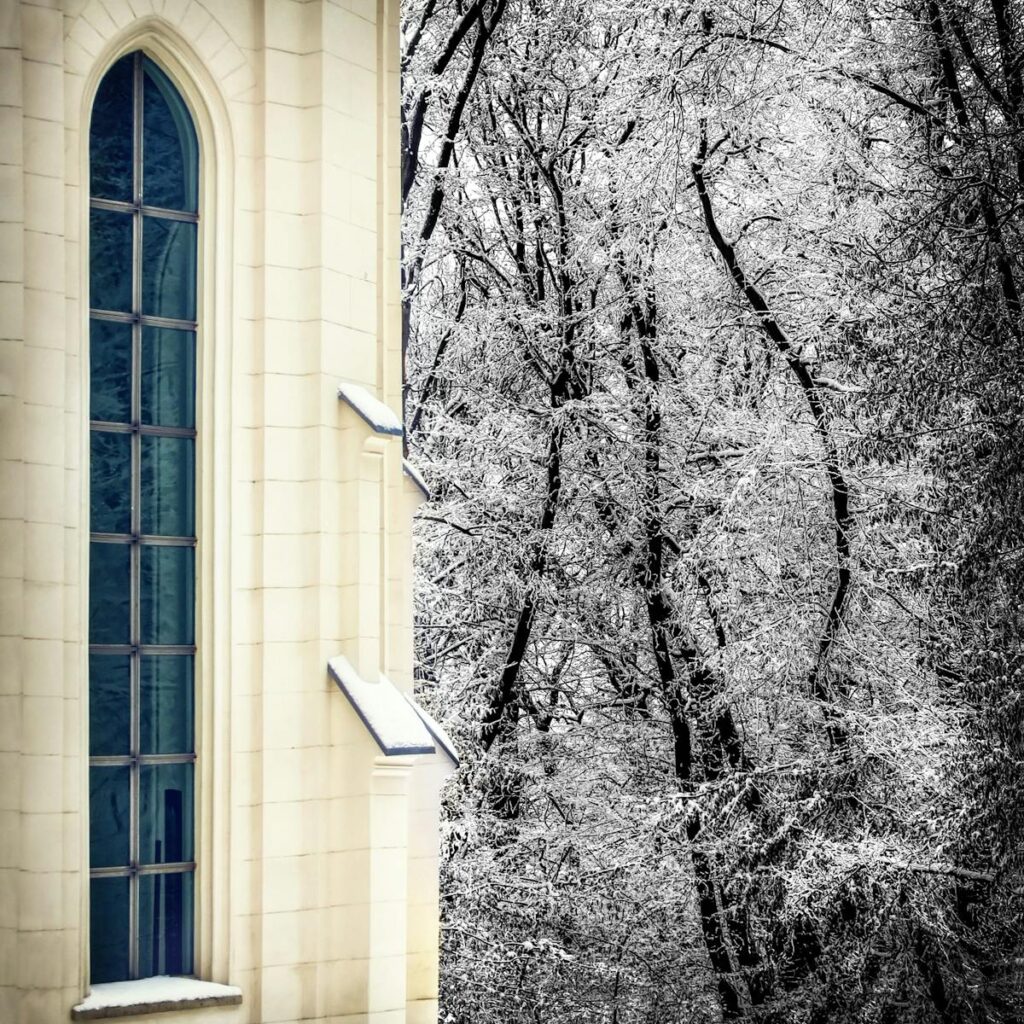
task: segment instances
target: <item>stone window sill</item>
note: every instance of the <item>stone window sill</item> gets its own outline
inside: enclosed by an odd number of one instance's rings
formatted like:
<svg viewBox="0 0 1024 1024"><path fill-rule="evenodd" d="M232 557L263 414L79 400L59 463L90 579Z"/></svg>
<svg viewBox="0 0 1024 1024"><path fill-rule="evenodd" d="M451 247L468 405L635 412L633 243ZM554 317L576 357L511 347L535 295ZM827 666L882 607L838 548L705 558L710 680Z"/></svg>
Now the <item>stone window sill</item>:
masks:
<svg viewBox="0 0 1024 1024"><path fill-rule="evenodd" d="M182 977L155 977L131 981L93 985L90 995L71 1010L71 1020L103 1020L169 1011L178 1011L215 1006L239 1005L242 1001L242 991L236 987Z"/></svg>

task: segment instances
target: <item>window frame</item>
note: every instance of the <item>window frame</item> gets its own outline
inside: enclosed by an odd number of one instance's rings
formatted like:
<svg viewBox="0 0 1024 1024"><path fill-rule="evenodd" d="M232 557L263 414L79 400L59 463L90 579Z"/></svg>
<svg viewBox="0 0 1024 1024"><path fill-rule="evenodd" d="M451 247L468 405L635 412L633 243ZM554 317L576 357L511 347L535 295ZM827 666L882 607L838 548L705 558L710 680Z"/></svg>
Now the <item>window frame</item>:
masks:
<svg viewBox="0 0 1024 1024"><path fill-rule="evenodd" d="M191 921L191 962L186 976L196 976L198 908L196 838L199 801L195 782L196 768L192 768L191 805L187 811L193 843L192 859L150 864L140 864L142 776L149 766L196 764L198 661L198 594L195 582L199 567L197 461L198 421L192 427L143 425L143 333L146 328L163 328L190 333L193 347L192 407L199 414L199 306L197 297L196 319L186 320L143 313L144 218L197 224L193 287L198 291L200 277L198 258L201 195L196 195L195 212L153 206L143 203L143 137L145 69L147 59L167 78L185 107L196 142L196 191L202 179L202 149L193 112L172 78L141 48L129 49L110 62L97 82L99 87L119 61L131 56L132 90L132 177L130 201L93 197L87 156L86 188L89 211L104 210L131 217L132 309L128 313L92 307L90 291L85 289L90 334L92 321L125 324L131 331L129 422L90 419L88 433L90 443L94 434L130 436L130 521L128 534L88 530L88 543L130 546L129 642L125 644L94 643L86 636L88 654L129 657L129 753L87 756L90 768L129 768L129 848L127 865L89 867L89 879L127 878L129 887L128 981L147 976L140 972L140 894L143 878L164 876L191 877L191 904L183 921ZM189 438L193 443L191 492L193 536L154 535L141 532L142 437ZM192 658L192 751L179 753L143 753L140 731L142 658L146 656L188 656ZM192 644L143 644L141 630L141 565L144 548L193 548ZM91 127L91 112L97 97L93 95L86 124L87 148ZM84 588L91 597L91 585Z"/></svg>
<svg viewBox="0 0 1024 1024"><path fill-rule="evenodd" d="M76 661L81 694L77 724L78 773L74 807L78 808L74 862L77 866L80 915L78 977L82 996L90 991L89 798L87 759L89 744L88 662L89 562L89 316L89 124L100 82L119 58L139 49L163 70L185 102L198 137L200 159L198 200L203 216L197 235L197 384L196 425L199 436L195 457L197 561L196 566L195 747L198 757L194 781L195 819L194 971L198 978L227 981L230 975L233 891L230 874L232 823L242 814L232 804L231 766L233 643L232 431L235 395L232 387L235 284L235 219L248 216L236 210L236 131L248 137L246 124L238 125L222 89L222 82L167 20L144 16L111 34L97 52L76 51L72 58L72 110L67 123L76 144L75 172L69 179L77 210L75 300L71 316L79 347L77 360L78 404L73 416L76 442L74 491L78 498L77 585L73 600L79 639Z"/></svg>

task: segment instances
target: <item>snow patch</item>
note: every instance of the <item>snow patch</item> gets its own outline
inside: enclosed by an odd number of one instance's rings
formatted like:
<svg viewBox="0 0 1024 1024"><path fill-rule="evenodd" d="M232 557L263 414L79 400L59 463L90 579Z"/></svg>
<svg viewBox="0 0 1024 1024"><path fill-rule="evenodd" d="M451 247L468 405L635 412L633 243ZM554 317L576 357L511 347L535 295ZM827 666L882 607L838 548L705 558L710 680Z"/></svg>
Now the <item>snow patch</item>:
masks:
<svg viewBox="0 0 1024 1024"><path fill-rule="evenodd" d="M406 693L405 698L413 708L437 744L455 767L459 767L459 757L454 745L444 728L411 696Z"/></svg>
<svg viewBox="0 0 1024 1024"><path fill-rule="evenodd" d="M420 718L430 734L441 750L455 766L459 768L459 753L456 749L451 736L444 731L444 727L427 710L420 706L420 703L407 693L406 698L412 705L413 709Z"/></svg>
<svg viewBox="0 0 1024 1024"><path fill-rule="evenodd" d="M329 672L347 698L385 755L390 756L434 753L436 749L431 736L420 717L398 689L381 673L377 682L370 682L362 678L343 655L328 660Z"/></svg>
<svg viewBox="0 0 1024 1024"><path fill-rule="evenodd" d="M400 419L389 406L372 395L365 387L352 383L341 383L338 388L338 396L350 406L375 432L392 435L403 435L403 427Z"/></svg>
<svg viewBox="0 0 1024 1024"><path fill-rule="evenodd" d="M242 996L241 988L185 977L158 976L142 979L93 985L90 994L72 1010L77 1019L102 1016L103 1012L129 1008L141 1013L147 1007L171 1009L164 1004L191 1004L212 1005L216 1003L240 1003ZM110 1013L109 1017L122 1014Z"/></svg>
<svg viewBox="0 0 1024 1024"><path fill-rule="evenodd" d="M403 458L403 470L408 475L423 494L425 498L429 500L431 496L429 488L421 475L414 465L407 460Z"/></svg>

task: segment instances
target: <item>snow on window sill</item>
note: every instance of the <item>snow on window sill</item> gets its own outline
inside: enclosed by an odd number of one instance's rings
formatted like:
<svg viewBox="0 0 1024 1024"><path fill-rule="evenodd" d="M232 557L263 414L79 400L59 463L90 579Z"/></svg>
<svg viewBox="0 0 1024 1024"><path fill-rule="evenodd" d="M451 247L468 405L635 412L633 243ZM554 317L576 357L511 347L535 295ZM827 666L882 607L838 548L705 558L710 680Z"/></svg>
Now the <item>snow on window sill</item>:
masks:
<svg viewBox="0 0 1024 1024"><path fill-rule="evenodd" d="M91 992L85 999L71 1010L71 1020L101 1020L168 1011L176 1011L213 1006L236 1005L242 1003L242 993L240 988L190 978L159 976L137 980L93 985Z"/></svg>

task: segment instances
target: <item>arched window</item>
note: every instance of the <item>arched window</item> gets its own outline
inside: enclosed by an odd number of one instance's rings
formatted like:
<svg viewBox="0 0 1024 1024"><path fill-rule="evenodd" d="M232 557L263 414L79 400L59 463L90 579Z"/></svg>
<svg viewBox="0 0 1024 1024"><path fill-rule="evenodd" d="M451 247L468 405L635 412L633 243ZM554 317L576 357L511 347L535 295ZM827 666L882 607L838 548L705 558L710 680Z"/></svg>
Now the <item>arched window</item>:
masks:
<svg viewBox="0 0 1024 1024"><path fill-rule="evenodd" d="M93 107L90 131L90 488L89 681L91 976L93 983L193 972L194 894L194 692L195 632L196 259L198 222L198 144L194 125L183 99L164 72L141 51L118 59L102 80Z"/></svg>

